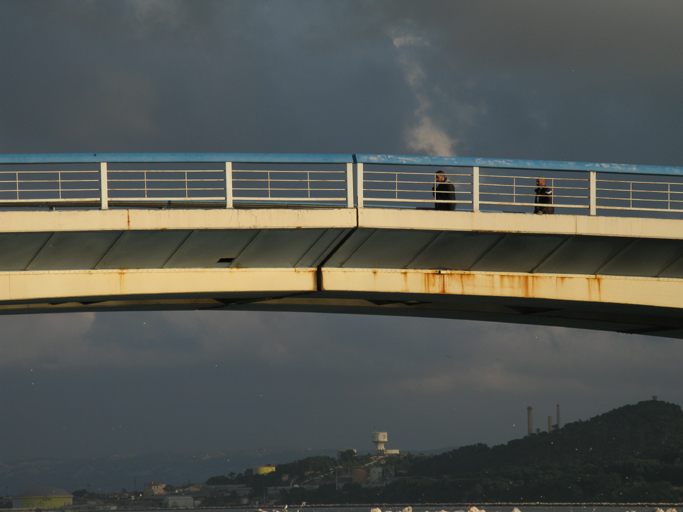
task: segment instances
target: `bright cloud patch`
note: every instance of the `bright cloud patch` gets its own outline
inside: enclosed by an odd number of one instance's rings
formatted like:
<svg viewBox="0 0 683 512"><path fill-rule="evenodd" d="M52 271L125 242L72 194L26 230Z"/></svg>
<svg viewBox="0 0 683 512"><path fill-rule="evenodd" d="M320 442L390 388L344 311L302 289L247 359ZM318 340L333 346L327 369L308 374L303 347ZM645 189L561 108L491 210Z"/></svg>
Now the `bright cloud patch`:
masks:
<svg viewBox="0 0 683 512"><path fill-rule="evenodd" d="M406 142L409 148L417 152L424 152L431 155L442 156L455 156L455 148L457 141L449 136L447 132L435 122L431 115L432 105L430 98L430 89L428 85L429 81L414 50L418 48L428 47L429 43L424 38L408 34L393 35L392 41L399 54L399 62L402 66L405 78L415 96L418 106L415 112L415 123L406 130Z"/></svg>

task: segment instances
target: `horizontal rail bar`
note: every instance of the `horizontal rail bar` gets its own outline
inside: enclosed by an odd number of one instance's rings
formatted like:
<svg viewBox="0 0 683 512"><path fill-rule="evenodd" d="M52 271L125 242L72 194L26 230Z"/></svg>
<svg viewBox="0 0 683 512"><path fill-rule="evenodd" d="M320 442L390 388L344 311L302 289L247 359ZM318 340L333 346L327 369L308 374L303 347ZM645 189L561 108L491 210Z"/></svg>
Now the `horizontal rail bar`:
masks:
<svg viewBox="0 0 683 512"><path fill-rule="evenodd" d="M333 201L346 201L346 196L342 197L309 198L303 197L258 197L241 196L233 198L236 201L241 201L250 200L262 202L271 202L294 201L314 202L319 201L324 201L328 202Z"/></svg>
<svg viewBox="0 0 683 512"><path fill-rule="evenodd" d="M365 200L371 202L396 202L403 203L401 202L412 203L426 203L433 204L435 199L428 200L418 199L405 199L385 198L381 198L367 197L366 195ZM473 202L470 200L461 200L458 199L454 200L440 200L439 203L450 204L470 204Z"/></svg>
<svg viewBox="0 0 683 512"><path fill-rule="evenodd" d="M636 211L659 212L666 212L679 213L683 212L683 209L668 209L652 208L632 207L626 208L620 207L598 206L598 209L609 210L621 210Z"/></svg>
<svg viewBox="0 0 683 512"><path fill-rule="evenodd" d="M0 155L0 164L60 163L98 163L102 162L117 163L206 163L213 162L270 163L354 163L353 156L346 154L271 154L249 153L84 153L76 154L12 154Z"/></svg>
<svg viewBox="0 0 683 512"><path fill-rule="evenodd" d="M486 201L480 200L480 204L495 205L520 206L535 206L535 203L504 202L490 201ZM590 207L586 205L562 204L554 203L552 204L544 204L539 206L548 206L556 208L573 208L586 209Z"/></svg>
<svg viewBox="0 0 683 512"><path fill-rule="evenodd" d="M211 196L191 198L166 196L162 196L158 197L110 197L109 200L110 204L118 200L118 201L125 200L131 203L137 203L142 204L152 202L166 201L181 202L208 201L223 201L225 200L224 196Z"/></svg>

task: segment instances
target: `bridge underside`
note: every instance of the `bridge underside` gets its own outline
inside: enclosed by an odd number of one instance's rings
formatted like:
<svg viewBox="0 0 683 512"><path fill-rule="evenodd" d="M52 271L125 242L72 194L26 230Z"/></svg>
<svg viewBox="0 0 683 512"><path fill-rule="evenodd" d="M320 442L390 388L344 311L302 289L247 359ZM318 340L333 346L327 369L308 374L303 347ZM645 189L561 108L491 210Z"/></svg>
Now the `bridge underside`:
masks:
<svg viewBox="0 0 683 512"><path fill-rule="evenodd" d="M166 282L181 279L194 283L185 293L125 294L100 294L95 290L85 296L62 296L48 300L23 300L3 301L0 305L0 314L62 312L168 310L220 310L279 311L387 315L488 321L555 326L683 338L683 321L679 309L563 298L544 298L541 292L539 296L521 297L512 295L514 288L490 290L490 281L509 282L530 279L532 288L551 287L550 282L540 283L534 275L414 271L407 272L364 270L331 272L312 269L284 272L279 269L229 271L229 286L224 286L225 277L205 272L189 271L174 275L165 271L147 272L143 271L107 272L100 274L61 273L59 280L70 288L83 278L93 285L93 277L103 282L95 286L100 292L129 280ZM544 276L543 281L561 281L566 288L602 289L605 294L619 293L624 283L618 278L596 282L592 277ZM290 284L289 289L276 290L271 286L259 291L253 291L255 282L268 282L274 280ZM363 290L361 281L370 282L378 278L385 281L387 291ZM344 281L346 285L337 290L315 290L321 279L323 283ZM449 288L456 282L458 289L463 280L469 283L461 292L453 293ZM213 290L193 292L203 282L211 282ZM475 289L484 288L497 295L477 295ZM664 293L671 292L666 285L658 288ZM561 296L573 296L571 289ZM244 291L224 291L227 287Z"/></svg>
<svg viewBox="0 0 683 512"><path fill-rule="evenodd" d="M0 314L87 311L160 310L178 309L292 311L450 318L561 326L683 338L683 241L679 221L481 213L358 209L272 210L213 210L187 211L142 210L39 212L4 212L0 243Z"/></svg>

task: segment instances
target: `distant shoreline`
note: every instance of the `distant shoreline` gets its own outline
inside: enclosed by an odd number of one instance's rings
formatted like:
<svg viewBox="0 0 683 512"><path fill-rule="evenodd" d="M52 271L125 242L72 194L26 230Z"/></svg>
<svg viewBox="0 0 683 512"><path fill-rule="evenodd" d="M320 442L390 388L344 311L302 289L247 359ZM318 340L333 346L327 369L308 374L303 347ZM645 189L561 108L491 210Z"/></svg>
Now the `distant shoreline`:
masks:
<svg viewBox="0 0 683 512"><path fill-rule="evenodd" d="M357 504L308 504L304 506L292 505L287 508L305 510L315 508L347 508L378 507L395 509L400 507L404 508L409 506L421 508L430 507L458 507L466 509L473 506L479 507L502 506L549 507L547 506L564 507L652 507L664 508L683 507L683 502L670 503L640 502L627 503L621 502L587 502L583 503L569 502L498 502L438 503L379 503ZM211 507L198 507L194 509L211 510L221 510L225 509L236 510L277 510L281 511L284 507L282 504L275 506L261 506L257 507L241 506ZM172 509L153 509L156 510L181 510L178 508Z"/></svg>

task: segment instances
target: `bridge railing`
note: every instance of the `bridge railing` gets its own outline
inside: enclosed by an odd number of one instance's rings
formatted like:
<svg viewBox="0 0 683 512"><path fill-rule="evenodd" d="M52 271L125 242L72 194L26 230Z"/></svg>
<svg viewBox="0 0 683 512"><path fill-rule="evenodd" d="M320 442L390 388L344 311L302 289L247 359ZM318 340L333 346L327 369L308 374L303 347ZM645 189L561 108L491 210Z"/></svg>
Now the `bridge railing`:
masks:
<svg viewBox="0 0 683 512"><path fill-rule="evenodd" d="M436 203L446 203L455 204L457 209L472 210L495 210L515 212L529 211L533 207L536 196L536 178L523 174L514 174L507 170L490 170L484 173L482 169L441 167L449 181L453 183L456 195L455 200L436 200L433 191L437 183L433 172L427 173L422 170L392 170L389 166L365 166L358 179L362 179L363 193L360 199L364 207L389 206L407 208L433 208ZM589 184L587 178L565 176L547 177L547 186L553 190L554 200L553 206L567 213L579 213L573 210L585 210L589 208Z"/></svg>
<svg viewBox="0 0 683 512"><path fill-rule="evenodd" d="M536 179L542 176L553 191L553 203L556 213L602 215L683 214L683 168L629 165L442 157L423 157L380 155L321 155L223 154L148 154L0 155L0 206L5 207L170 207L176 206L222 208L277 205L286 206L387 207L433 209L436 201L433 192L436 170L443 170L454 184L456 198L453 202L458 210L520 212L532 213L536 196Z"/></svg>
<svg viewBox="0 0 683 512"><path fill-rule="evenodd" d="M650 179L633 179L625 180L613 175L608 176L599 176L596 183L596 192L598 199L598 208L603 210L614 211L626 210L648 212L683 212L683 182L679 180L675 181L661 177L650 177Z"/></svg>
<svg viewBox="0 0 683 512"><path fill-rule="evenodd" d="M92 169L81 169L62 166L55 166L49 169L32 167L28 168L7 168L4 166L0 168L0 199L2 203L20 206L42 200L60 202L86 202L99 197L101 185L99 171Z"/></svg>
<svg viewBox="0 0 683 512"><path fill-rule="evenodd" d="M339 167L326 169L314 168L302 169L300 165L293 169L232 169L232 183L233 197L235 201L251 202L270 201L294 203L298 202L312 204L320 203L353 206L353 193L352 164L348 163L350 169L344 169Z"/></svg>
<svg viewBox="0 0 683 512"><path fill-rule="evenodd" d="M436 202L455 203L458 209L477 211L533 212L536 198L536 179L542 177L546 179L546 186L552 189L554 213L601 215L637 215L643 212L666 214L683 214L683 168L610 164L485 159L446 157L422 157L379 155L357 155L358 206L374 207L434 208ZM433 192L436 170L442 170L453 184L456 192L456 200L436 201Z"/></svg>
<svg viewBox="0 0 683 512"><path fill-rule="evenodd" d="M189 202L198 201L214 201L219 202L225 200L225 174L222 170L182 168L170 170L161 168L155 169L147 169L138 167L110 169L108 165L102 172L106 173L102 178L106 183L107 196L100 196L105 199L106 206L114 205L121 201L137 201L141 203L179 201Z"/></svg>
<svg viewBox="0 0 683 512"><path fill-rule="evenodd" d="M352 155L174 154L116 154L80 155L0 155L0 206L8 207L47 206L86 206L103 208L136 206L147 207L186 206L231 208L237 205L302 204L328 206L353 207L355 203Z"/></svg>
<svg viewBox="0 0 683 512"><path fill-rule="evenodd" d="M480 178L479 205L481 209L492 208L502 209L512 207L517 209L525 207L527 211L535 205L537 184L536 177L514 175L504 172L493 172L485 173L480 171ZM546 181L546 186L553 191L553 207L557 209L559 213L578 213L589 208L590 198L590 190L588 180L580 177L564 176L555 176L551 173L544 177Z"/></svg>

